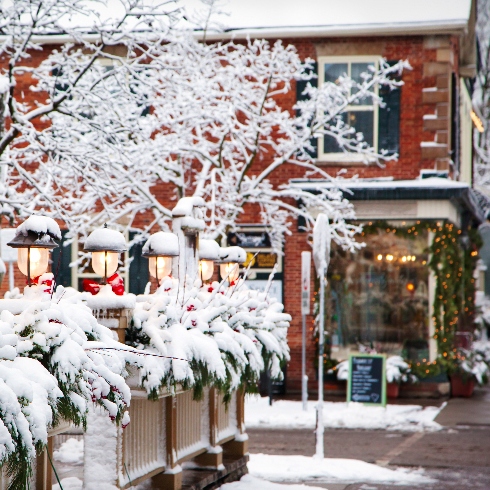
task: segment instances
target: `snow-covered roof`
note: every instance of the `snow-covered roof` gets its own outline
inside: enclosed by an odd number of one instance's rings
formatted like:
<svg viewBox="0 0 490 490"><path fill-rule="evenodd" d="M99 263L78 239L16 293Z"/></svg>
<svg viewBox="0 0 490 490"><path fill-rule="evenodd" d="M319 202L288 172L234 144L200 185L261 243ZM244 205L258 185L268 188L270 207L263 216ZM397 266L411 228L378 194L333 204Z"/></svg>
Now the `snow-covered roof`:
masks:
<svg viewBox="0 0 490 490"><path fill-rule="evenodd" d="M333 182L322 180L295 180L291 182L291 186L300 188L304 190L312 190L326 188L334 188L338 187L342 189L354 190L357 189L398 189L402 188L407 189L468 189L469 185L464 182L460 182L444 178L432 177L431 178L406 180L394 180L389 178L381 179L337 180Z"/></svg>
<svg viewBox="0 0 490 490"><path fill-rule="evenodd" d="M219 16L219 21L225 29L225 33L215 34L207 32L207 38L240 37L280 37L361 35L401 33L406 34L461 31L465 29L470 16L471 0L325 0L247 0L228 0L221 9L228 14ZM197 7L199 0L182 0L187 9L190 13Z"/></svg>

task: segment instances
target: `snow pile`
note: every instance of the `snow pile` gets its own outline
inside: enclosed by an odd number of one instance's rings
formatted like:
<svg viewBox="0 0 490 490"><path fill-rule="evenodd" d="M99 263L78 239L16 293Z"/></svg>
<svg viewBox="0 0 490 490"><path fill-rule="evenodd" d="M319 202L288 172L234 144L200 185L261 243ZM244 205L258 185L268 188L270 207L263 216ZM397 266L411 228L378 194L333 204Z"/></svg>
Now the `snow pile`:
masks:
<svg viewBox="0 0 490 490"><path fill-rule="evenodd" d="M57 483L52 486L52 490L82 490L83 486L83 482L78 478L76 477L69 477L61 480L61 486Z"/></svg>
<svg viewBox="0 0 490 490"><path fill-rule="evenodd" d="M304 456L282 456L259 454L251 454L248 468L251 475L257 477L275 481L302 482L300 481L316 480L332 482L366 482L406 485L431 483L435 481L423 475L422 471L399 469L394 470L357 460L347 459L326 458L321 460Z"/></svg>
<svg viewBox="0 0 490 490"><path fill-rule="evenodd" d="M410 367L401 356L391 356L386 359L385 367L386 371L386 379L388 383L397 382L395 383L404 382L413 382L417 379L414 375L410 374ZM349 373L349 360L344 360L337 365L331 372L335 370L337 373L337 379L342 380L347 380Z"/></svg>
<svg viewBox="0 0 490 490"><path fill-rule="evenodd" d="M301 484L297 485L284 485L267 481L248 474L241 478L241 480L225 484L220 487L221 490L295 490L299 490L318 489L321 487L314 487Z"/></svg>
<svg viewBox="0 0 490 490"><path fill-rule="evenodd" d="M83 439L69 438L62 444L58 450L54 451L54 460L63 463L70 464L79 465L83 464L84 447L84 443Z"/></svg>
<svg viewBox="0 0 490 490"><path fill-rule="evenodd" d="M144 368L140 370L140 383L150 392L157 389L162 383L171 389L178 383L199 389L210 383L225 389L227 393L244 383L255 383L264 367L270 368L273 378L281 378L281 362L290 358L286 339L287 331L291 317L283 312L283 305L263 292L248 290L243 281L239 281L230 288L216 282L203 286L197 280L194 287L180 288L176 280L166 277L155 294L139 298L134 311L133 328L128 334L133 346L168 357L147 362Z"/></svg>
<svg viewBox="0 0 490 490"><path fill-rule="evenodd" d="M36 455L36 447L47 444L48 430L60 418L71 421L78 425L84 423L88 407L92 401L101 406L112 420L121 420L124 425L130 421L126 409L130 401L130 390L124 381L126 361L142 362L131 358L131 354L108 349L128 349L114 340L111 331L97 322L89 308L80 302L80 293L59 286L55 295L45 293L42 286L33 286L25 289L30 293L27 297L0 301L0 463L7 462L15 467L14 486L17 478L23 479L22 474L29 471L29 461ZM8 306L14 306L13 310L22 312L15 314L7 310Z"/></svg>
<svg viewBox="0 0 490 490"><path fill-rule="evenodd" d="M114 292L110 284L101 286L100 291L95 295L90 294L92 293L86 292L80 293L79 300L87 304L91 309L95 311L107 309L115 309L124 308L133 309L136 303L136 298L134 294L125 294L119 295Z"/></svg>
<svg viewBox="0 0 490 490"><path fill-rule="evenodd" d="M434 420L445 404L440 407L423 407L416 405L388 405L384 407L374 407L352 402L324 402L323 415L325 427L332 428L369 429L419 432L420 431L436 431L443 428ZM246 399L245 422L246 428L255 428L314 429L316 424L316 402L308 401L308 411L303 411L301 402L279 400L269 406L268 398L260 398L256 396L250 396Z"/></svg>

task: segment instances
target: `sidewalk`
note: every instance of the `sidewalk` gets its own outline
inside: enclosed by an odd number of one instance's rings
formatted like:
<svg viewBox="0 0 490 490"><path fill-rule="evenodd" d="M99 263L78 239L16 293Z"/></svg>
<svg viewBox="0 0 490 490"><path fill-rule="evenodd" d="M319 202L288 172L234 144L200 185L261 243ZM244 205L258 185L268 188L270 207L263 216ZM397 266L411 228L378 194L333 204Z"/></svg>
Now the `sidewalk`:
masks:
<svg viewBox="0 0 490 490"><path fill-rule="evenodd" d="M445 427L468 426L490 426L490 386L480 387L476 388L474 395L470 398L452 398L448 401L447 405L434 420Z"/></svg>
<svg viewBox="0 0 490 490"><path fill-rule="evenodd" d="M412 490L419 488L426 490L486 490L490 489L490 387L475 388L475 393L471 399L455 398L447 400L447 404L435 420L445 428L439 432L419 433L404 433L376 430L372 431L340 429L325 431L325 457L349 458L361 460L390 468L405 467L413 469L422 468L427 476L434 478L438 482L418 487L368 483L364 482L348 483L323 483L316 481L305 481L301 483L330 490L364 490L368 489L385 490ZM278 430L256 429L249 431L251 453L286 454L300 454L311 456L314 451L314 435L311 430ZM401 404L411 403L422 405L441 405L441 400L400 400ZM336 401L345 401L339 397Z"/></svg>

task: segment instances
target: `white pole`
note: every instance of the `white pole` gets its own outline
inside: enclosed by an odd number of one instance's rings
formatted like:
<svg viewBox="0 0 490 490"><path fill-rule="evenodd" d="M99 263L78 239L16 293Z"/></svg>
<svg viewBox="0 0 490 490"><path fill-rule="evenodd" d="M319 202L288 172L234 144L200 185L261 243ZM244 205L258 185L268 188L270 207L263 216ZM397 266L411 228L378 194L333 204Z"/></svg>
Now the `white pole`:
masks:
<svg viewBox="0 0 490 490"><path fill-rule="evenodd" d="M326 275L330 259L331 233L328 218L325 214L320 213L316 220L313 232L313 255L316 269L320 282L319 315L319 337L318 360L318 393L317 414L316 437L316 449L315 458L320 459L324 459L324 446L323 399L323 384L324 340L325 295Z"/></svg>
<svg viewBox="0 0 490 490"><path fill-rule="evenodd" d="M311 252L302 252L301 256L302 260L302 407L305 412L307 409L307 404L308 394L307 389L308 377L306 374L306 315L310 314L310 281L311 259Z"/></svg>
<svg viewBox="0 0 490 490"><path fill-rule="evenodd" d="M324 459L324 434L323 411L323 403L324 399L323 386L324 385L323 378L324 336L324 312L325 290L325 270L323 270L320 277L320 304L319 313L320 317L319 326L319 344L318 367L318 392L317 415L316 440L316 450L315 457L319 459Z"/></svg>

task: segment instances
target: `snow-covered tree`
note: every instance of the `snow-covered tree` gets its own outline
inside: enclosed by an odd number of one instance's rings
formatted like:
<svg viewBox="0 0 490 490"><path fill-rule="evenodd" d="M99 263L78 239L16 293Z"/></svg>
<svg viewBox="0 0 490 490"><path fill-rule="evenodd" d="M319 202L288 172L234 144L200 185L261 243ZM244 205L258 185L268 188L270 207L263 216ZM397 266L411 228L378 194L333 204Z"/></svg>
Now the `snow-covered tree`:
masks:
<svg viewBox="0 0 490 490"><path fill-rule="evenodd" d="M473 96L473 103L483 121L483 132L476 128L474 130L475 164L475 168L474 177L477 188L487 195L490 195L488 189L490 185L490 72L490 0L478 0L477 7L477 13L476 32L479 64L475 84L475 88Z"/></svg>
<svg viewBox="0 0 490 490"><path fill-rule="evenodd" d="M277 97L291 90L293 81L307 78L309 63L302 63L294 48L278 42L272 45L265 41L210 43L196 41L176 2L165 2L157 8L142 0L111 0L106 9L103 2L40 0L18 0L3 7L0 30L3 34L0 56L3 62L0 84L5 112L0 154L3 173L0 200L4 214L30 214L35 208L65 220L72 233L83 233L103 221L136 230L136 215L151 211L155 219L140 231L147 232L156 224L165 229L171 216L169 205L158 199L156 189L161 185L169 186L171 197L198 195L207 200L207 234L214 239L234 227L247 204L258 205L263 223L269 228L276 248L282 243L291 216L302 215L308 225L312 224L311 207L329 214L335 241L352 248L356 227L345 223L354 216L352 207L337 189L310 194L289 186L283 176L295 166L294 175L333 179L310 160L311 138L323 134L333 136L344 150L363 154L365 161L392 159L396 155L377 154L354 129L343 123L341 114L363 97L382 103L375 92L378 85L399 86L396 77L408 64L404 62L391 66L381 61L379 68L366 73L360 84L347 77L320 87L307 87L308 99L297 104L297 114L281 108ZM273 184L276 175L281 175L284 185ZM61 35L62 45L47 44ZM298 209L295 201L302 201L303 207Z"/></svg>

